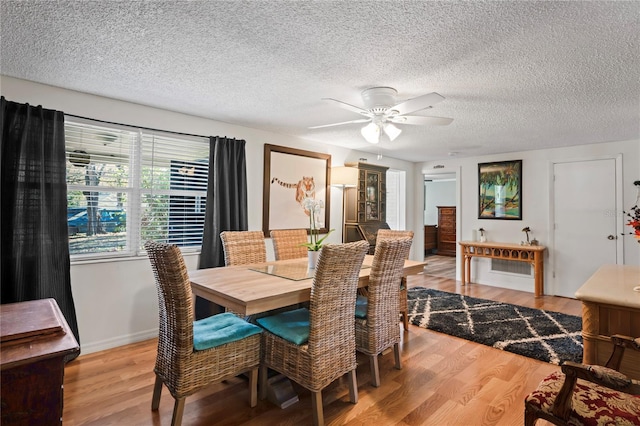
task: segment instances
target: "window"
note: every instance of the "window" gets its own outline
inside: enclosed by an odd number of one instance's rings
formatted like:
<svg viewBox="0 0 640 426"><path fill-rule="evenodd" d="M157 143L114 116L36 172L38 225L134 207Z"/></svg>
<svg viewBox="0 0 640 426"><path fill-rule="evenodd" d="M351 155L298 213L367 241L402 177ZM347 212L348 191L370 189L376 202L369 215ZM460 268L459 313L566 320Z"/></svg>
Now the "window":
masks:
<svg viewBox="0 0 640 426"><path fill-rule="evenodd" d="M390 228L393 229L404 230L406 225L405 222L406 190L405 188L406 172L397 170L387 170L386 177L386 204L386 221Z"/></svg>
<svg viewBox="0 0 640 426"><path fill-rule="evenodd" d="M191 250L199 250L202 240L207 187L209 144L207 138L195 138L113 125L97 125L81 120L65 121L66 151L67 156L68 222L70 253L74 259L117 256L133 256L139 254L146 240L166 241Z"/></svg>

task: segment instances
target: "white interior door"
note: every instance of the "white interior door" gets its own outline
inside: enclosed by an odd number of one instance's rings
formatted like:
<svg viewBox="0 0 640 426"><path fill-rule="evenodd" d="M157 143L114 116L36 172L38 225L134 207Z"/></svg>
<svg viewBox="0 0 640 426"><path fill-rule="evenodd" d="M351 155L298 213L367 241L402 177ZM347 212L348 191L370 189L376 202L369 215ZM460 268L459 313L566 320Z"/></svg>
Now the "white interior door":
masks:
<svg viewBox="0 0 640 426"><path fill-rule="evenodd" d="M554 164L553 215L554 225L553 230L554 286L556 295L575 298L575 293L594 272L603 264L617 264L617 252L616 183L616 159L599 159Z"/></svg>

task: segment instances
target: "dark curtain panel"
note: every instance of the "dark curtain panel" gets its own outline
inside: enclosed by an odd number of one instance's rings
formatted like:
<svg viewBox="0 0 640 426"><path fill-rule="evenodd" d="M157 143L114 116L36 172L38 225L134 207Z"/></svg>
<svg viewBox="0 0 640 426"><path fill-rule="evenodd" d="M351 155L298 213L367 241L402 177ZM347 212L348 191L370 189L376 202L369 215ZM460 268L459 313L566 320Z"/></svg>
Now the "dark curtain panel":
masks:
<svg viewBox="0 0 640 426"><path fill-rule="evenodd" d="M224 254L220 236L221 232L227 230L248 230L247 187L245 141L218 137L210 137L209 172L203 241L199 264L199 269L224 266ZM205 300L196 298L196 317L201 318L220 311Z"/></svg>
<svg viewBox="0 0 640 426"><path fill-rule="evenodd" d="M0 204L0 225L1 233L0 252L1 304L48 298L55 299L79 343L78 327L70 280L70 264L67 229L67 196L65 158L64 113L8 101L3 96L0 100Z"/></svg>

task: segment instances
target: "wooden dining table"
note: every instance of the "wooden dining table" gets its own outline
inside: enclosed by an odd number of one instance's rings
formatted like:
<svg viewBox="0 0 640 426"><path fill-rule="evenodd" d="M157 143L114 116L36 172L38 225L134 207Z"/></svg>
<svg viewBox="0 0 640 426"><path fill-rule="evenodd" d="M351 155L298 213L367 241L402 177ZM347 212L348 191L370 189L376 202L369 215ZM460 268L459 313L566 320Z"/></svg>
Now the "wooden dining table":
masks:
<svg viewBox="0 0 640 426"><path fill-rule="evenodd" d="M304 258L274 261L256 264L219 267L189 271L191 286L193 294L215 303L240 315L249 316L309 301L315 269L308 269L308 258ZM288 378L280 374L268 379L267 399L283 409L297 402L299 399ZM368 286L373 255L366 255L359 274L358 289ZM424 271L425 262L406 260L403 271L404 278Z"/></svg>
<svg viewBox="0 0 640 426"><path fill-rule="evenodd" d="M313 275L316 270L308 268L308 258L304 258L274 261L249 265L237 265L188 271L193 294L215 303L239 314L246 315L251 315L301 303L309 301ZM366 255L359 276L358 287L362 288L368 285L373 255ZM426 263L422 261L405 260L403 273L405 277L423 272Z"/></svg>

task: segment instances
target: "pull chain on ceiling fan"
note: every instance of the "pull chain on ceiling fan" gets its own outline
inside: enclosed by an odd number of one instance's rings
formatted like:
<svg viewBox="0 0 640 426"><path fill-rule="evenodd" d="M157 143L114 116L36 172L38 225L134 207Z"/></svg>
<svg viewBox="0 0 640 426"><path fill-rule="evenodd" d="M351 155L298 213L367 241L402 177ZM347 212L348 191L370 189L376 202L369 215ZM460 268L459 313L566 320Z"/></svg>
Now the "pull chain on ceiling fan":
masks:
<svg viewBox="0 0 640 426"><path fill-rule="evenodd" d="M377 144L383 131L393 142L403 131L394 124L424 125L428 124L437 125L448 125L454 120L450 118L408 115L415 112L429 108L446 99L437 93L433 92L411 99L397 103L396 99L397 91L390 87L375 87L364 90L361 94L365 108L361 108L332 98L323 98L323 100L334 102L340 107L367 117L361 119L310 127L312 129L359 123L370 123L361 128L361 134L370 143Z"/></svg>

